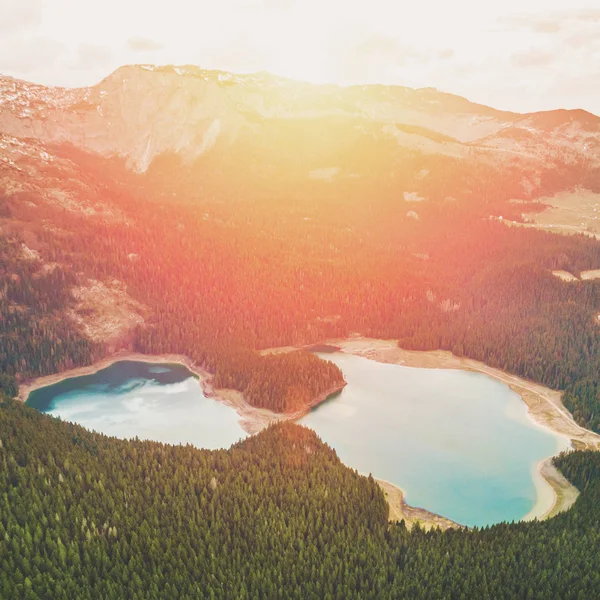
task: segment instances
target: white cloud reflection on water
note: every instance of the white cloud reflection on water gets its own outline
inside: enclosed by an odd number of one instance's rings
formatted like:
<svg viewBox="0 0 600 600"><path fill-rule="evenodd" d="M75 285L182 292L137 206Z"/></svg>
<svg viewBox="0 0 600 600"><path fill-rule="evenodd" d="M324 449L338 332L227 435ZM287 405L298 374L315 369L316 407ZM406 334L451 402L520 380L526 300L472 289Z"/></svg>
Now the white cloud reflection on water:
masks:
<svg viewBox="0 0 600 600"><path fill-rule="evenodd" d="M86 385L83 389L61 394L54 398L49 413L64 420L77 423L89 429L121 438L136 437L174 444L190 443L200 447L215 449L228 447L246 435L239 425L238 417L234 410L203 395L198 379L191 377L183 381L170 384L161 384L156 381L142 378L133 378L118 386L99 384Z"/></svg>

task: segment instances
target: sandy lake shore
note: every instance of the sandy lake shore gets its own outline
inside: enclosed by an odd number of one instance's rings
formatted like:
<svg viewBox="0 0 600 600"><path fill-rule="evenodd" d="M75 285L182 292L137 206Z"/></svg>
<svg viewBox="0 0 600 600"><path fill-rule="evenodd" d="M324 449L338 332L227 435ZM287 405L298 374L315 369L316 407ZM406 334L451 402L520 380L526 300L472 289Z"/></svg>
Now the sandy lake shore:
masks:
<svg viewBox="0 0 600 600"><path fill-rule="evenodd" d="M374 479L382 490L389 507L389 521L394 522L404 520L408 529L411 529L417 522L422 529L429 530L433 528L439 528L443 530L454 528L461 528L464 527L446 518L423 509L409 506L404 500L404 492L396 485L386 480Z"/></svg>
<svg viewBox="0 0 600 600"><path fill-rule="evenodd" d="M537 500L532 510L521 520L526 521L530 521L535 519L542 520L553 517L557 514L566 510L572 506L579 496L579 490L572 485L553 464L551 457L542 461L536 466L533 474L533 478L537 493Z"/></svg>

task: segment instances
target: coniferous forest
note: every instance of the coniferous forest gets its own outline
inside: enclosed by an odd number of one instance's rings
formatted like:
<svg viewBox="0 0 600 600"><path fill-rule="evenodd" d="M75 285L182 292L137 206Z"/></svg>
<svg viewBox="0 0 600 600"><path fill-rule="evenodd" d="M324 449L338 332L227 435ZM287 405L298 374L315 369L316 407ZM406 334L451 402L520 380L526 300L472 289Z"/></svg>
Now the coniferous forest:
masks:
<svg viewBox="0 0 600 600"><path fill-rule="evenodd" d="M22 192L2 201L16 233L4 236L2 278L6 293L2 298L3 368L8 375L33 376L88 363L106 351L86 338L64 314L71 304L69 290L82 275L102 281L115 279L124 283L130 296L147 308L147 319L124 344L142 352L184 354L216 375L216 385L240 389L253 405L291 413L344 381L334 366L301 352L274 357L258 353L265 348L313 343L355 332L368 336L399 340L402 347L419 350L447 349L565 392L565 403L578 423L599 431L600 409L596 376L600 369L600 280L564 282L551 274L559 268L575 274L600 266L600 244L584 235L561 235L507 226L488 216L515 211L510 188L496 188L498 182L486 171L471 173L480 192L457 204L441 201L420 206L418 221L408 218L390 189L372 197L361 190L330 188L325 196L312 190L277 188L267 197L240 196L240 192L211 188L199 179L172 181L155 166L144 176L134 175L118 163L83 154L66 146L54 150L79 166L78 177L86 182L89 202L100 202L111 218L97 218L42 203L38 194ZM19 253L23 239L35 239L44 263L23 259Z"/></svg>
<svg viewBox="0 0 600 600"><path fill-rule="evenodd" d="M600 454L579 451L555 459L556 464L583 493L571 510L548 521L500 525L474 530L423 531L416 527L409 532L402 522L387 526L387 505L378 484L341 464L335 453L309 430L292 424L276 425L226 451L206 451L191 447L109 438L40 414L14 401L2 400L0 418L0 597L9 599L214 598L375 599L420 598L497 600L523 598L588 600L596 597L600 584Z"/></svg>

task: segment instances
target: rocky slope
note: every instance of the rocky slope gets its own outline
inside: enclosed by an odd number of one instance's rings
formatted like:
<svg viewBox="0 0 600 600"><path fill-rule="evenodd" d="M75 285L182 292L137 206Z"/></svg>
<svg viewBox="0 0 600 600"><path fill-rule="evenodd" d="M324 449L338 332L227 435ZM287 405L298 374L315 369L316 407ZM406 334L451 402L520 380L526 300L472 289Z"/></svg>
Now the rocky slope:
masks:
<svg viewBox="0 0 600 600"><path fill-rule="evenodd" d="M600 119L583 111L556 111L523 115L495 110L433 89L413 90L405 87L309 85L262 73L242 76L190 67L156 67L144 65L122 67L94 87L78 89L48 88L4 77L0 79L0 133L54 144L68 142L84 151L123 158L130 169L144 174L158 157L175 153L184 165L209 155L245 157L260 156L263 166L269 155L290 154L289 164L297 163L299 153L306 178L315 171L328 173L325 180L364 176L359 161L349 164L344 153L349 144L372 146L375 138L378 148L397 161L407 150L422 155L474 160L500 168L519 164L524 174L523 194L530 194L537 188L541 172L561 165L587 165L596 169L600 163ZM306 159L313 148L314 160ZM276 156L273 168L281 167Z"/></svg>

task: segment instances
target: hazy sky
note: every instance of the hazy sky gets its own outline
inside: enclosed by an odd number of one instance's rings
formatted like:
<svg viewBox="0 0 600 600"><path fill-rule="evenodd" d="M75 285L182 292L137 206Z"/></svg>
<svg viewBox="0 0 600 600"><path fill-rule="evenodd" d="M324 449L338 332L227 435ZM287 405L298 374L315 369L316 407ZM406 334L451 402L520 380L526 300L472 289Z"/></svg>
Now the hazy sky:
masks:
<svg viewBox="0 0 600 600"><path fill-rule="evenodd" d="M359 83L379 82L417 87L436 87L495 107L523 111L556 108L585 108L600 115L600 1L594 0L427 0L144 0L0 0L0 72L41 83L73 86L94 84L120 65L133 63L186 64L243 72L263 70L316 82Z"/></svg>

